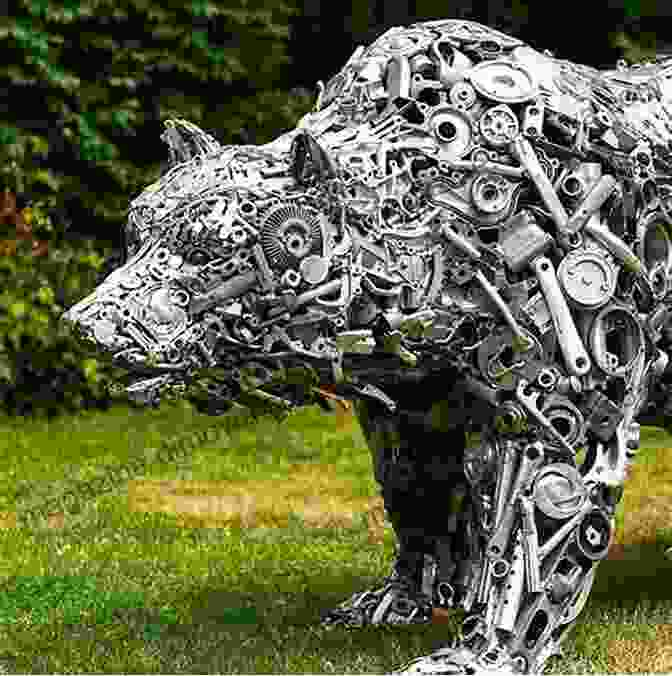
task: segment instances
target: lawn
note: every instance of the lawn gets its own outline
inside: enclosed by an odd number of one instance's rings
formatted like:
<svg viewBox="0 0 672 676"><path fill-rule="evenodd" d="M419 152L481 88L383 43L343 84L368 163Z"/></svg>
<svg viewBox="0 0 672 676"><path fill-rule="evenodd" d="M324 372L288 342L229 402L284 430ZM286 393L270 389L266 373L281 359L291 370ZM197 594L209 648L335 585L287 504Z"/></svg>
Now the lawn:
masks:
<svg viewBox="0 0 672 676"><path fill-rule="evenodd" d="M229 673L383 673L420 654L427 653L453 634L462 616L457 611L447 624L411 629L323 630L315 627L320 614L355 591L366 587L387 574L395 543L384 516L361 431L352 418L331 416L314 407L296 411L283 424L267 418L250 425L229 416L214 418L196 413L190 406L170 403L149 411L120 408L47 422L2 419L0 466L0 626L0 672ZM662 553L672 542L672 454L669 436L657 429L643 428L644 442L617 518L618 531L609 559L601 565L592 595L580 623L567 642L567 656L551 665L554 673L672 672L672 564ZM176 437L186 439L179 459L163 453L165 441ZM93 492L84 490L96 476L122 476ZM29 513L43 515L28 521Z"/></svg>

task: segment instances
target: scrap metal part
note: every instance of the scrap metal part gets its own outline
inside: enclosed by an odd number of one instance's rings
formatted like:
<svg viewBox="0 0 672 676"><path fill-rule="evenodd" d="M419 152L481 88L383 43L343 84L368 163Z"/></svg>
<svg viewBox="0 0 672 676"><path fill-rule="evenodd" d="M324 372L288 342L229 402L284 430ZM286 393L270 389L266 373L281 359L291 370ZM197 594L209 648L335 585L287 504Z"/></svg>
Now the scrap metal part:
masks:
<svg viewBox="0 0 672 676"><path fill-rule="evenodd" d="M465 404L455 418L479 431L482 439L464 453L464 472L469 486L462 551L454 551L453 578L442 580L443 598L468 612L460 644L413 663L408 673L540 672L586 603L598 563L607 553L626 470L638 447L638 418L654 391L662 411L672 411L669 371L672 264L671 204L672 59L603 71L554 58L500 32L467 20L442 20L391 28L368 47L358 47L343 68L321 87L316 106L291 130L264 146L227 146L186 120L168 120L163 137L169 148L169 169L130 203L124 262L64 315L84 337L131 373L127 395L149 405L170 394L204 397L218 413L231 401L281 410L333 397L365 399L377 416L400 417L399 393L436 375L457 388Z"/></svg>

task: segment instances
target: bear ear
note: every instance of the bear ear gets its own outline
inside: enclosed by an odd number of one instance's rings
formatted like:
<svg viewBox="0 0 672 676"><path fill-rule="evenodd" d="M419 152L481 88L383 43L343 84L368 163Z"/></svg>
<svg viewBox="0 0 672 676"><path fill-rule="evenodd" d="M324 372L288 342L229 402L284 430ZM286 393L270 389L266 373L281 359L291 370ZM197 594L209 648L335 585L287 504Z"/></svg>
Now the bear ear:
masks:
<svg viewBox="0 0 672 676"><path fill-rule="evenodd" d="M302 129L293 140L291 149L292 165L292 172L296 181L301 185L313 185L323 180L337 177L337 172L334 164L328 153L320 145L310 133Z"/></svg>
<svg viewBox="0 0 672 676"><path fill-rule="evenodd" d="M205 156L218 151L222 149L222 145L213 137L194 124L182 119L169 119L164 122L165 130L160 138L169 146L169 167L188 161L197 156Z"/></svg>

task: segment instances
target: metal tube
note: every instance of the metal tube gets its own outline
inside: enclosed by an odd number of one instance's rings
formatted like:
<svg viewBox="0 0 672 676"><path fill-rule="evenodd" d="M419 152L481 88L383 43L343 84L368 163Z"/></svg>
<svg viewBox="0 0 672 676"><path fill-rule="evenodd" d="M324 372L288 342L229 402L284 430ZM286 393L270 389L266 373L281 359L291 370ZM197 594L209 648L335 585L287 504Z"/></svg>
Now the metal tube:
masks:
<svg viewBox="0 0 672 676"><path fill-rule="evenodd" d="M514 632L516 619L519 611L523 593L524 581L524 558L523 549L519 538L513 550L513 561L509 575L507 584L504 585L497 610L497 618L495 624L498 629L509 632Z"/></svg>
<svg viewBox="0 0 672 676"><path fill-rule="evenodd" d="M416 228L421 228L426 226L435 218L440 214L443 209L440 207L436 207L423 216L422 217L419 222L409 224L409 226Z"/></svg>
<svg viewBox="0 0 672 676"><path fill-rule="evenodd" d="M516 500L521 489L527 482L538 468L544 457L543 445L537 442L527 446L522 456L519 469L509 497L509 504ZM490 556L499 557L503 554L508 543L517 513L515 509L509 509L503 516L488 544L487 550Z"/></svg>
<svg viewBox="0 0 672 676"><path fill-rule="evenodd" d="M584 231L599 240L623 265L628 270L634 273L640 273L642 266L641 261L624 241L614 233L601 225L597 219L587 221L584 227Z"/></svg>
<svg viewBox="0 0 672 676"><path fill-rule="evenodd" d="M189 308L190 313L196 314L213 306L235 297L239 296L245 293L257 283L257 271L251 270L224 282L214 289L207 293L192 299Z"/></svg>
<svg viewBox="0 0 672 676"><path fill-rule="evenodd" d="M478 591L476 597L476 604L484 604L488 602L493 582L492 573L492 560L486 558L480 575Z"/></svg>
<svg viewBox="0 0 672 676"><path fill-rule="evenodd" d="M341 289L343 280L339 278L325 284L321 286L306 292L296 297L295 306L297 307L306 303L320 296L328 294Z"/></svg>
<svg viewBox="0 0 672 676"><path fill-rule="evenodd" d="M404 56L395 56L388 62L386 77L389 100L393 101L399 98L408 99L410 94L411 82L411 69L409 60Z"/></svg>
<svg viewBox="0 0 672 676"><path fill-rule="evenodd" d="M268 263L262 247L257 243L252 247L252 251L258 266L261 273L261 279L264 290L272 290L274 286L274 278L273 273Z"/></svg>
<svg viewBox="0 0 672 676"><path fill-rule="evenodd" d="M514 443L508 439L502 439L501 444L502 449L499 464L499 470L497 473L497 481L493 524L496 529L501 521L509 494L513 478L516 455Z"/></svg>
<svg viewBox="0 0 672 676"><path fill-rule="evenodd" d="M441 233L450 243L474 260L480 260L481 256L480 252L465 238L451 229L448 223L444 223L441 228Z"/></svg>
<svg viewBox="0 0 672 676"><path fill-rule="evenodd" d="M450 167L457 170L464 171L484 172L497 174L516 179L522 179L525 175L525 170L520 167L516 167L494 162L480 162L472 160L445 160Z"/></svg>
<svg viewBox="0 0 672 676"><path fill-rule="evenodd" d="M612 175L606 174L601 177L597 183L584 199L566 223L565 230L565 234L570 234L575 233L585 226L592 215L597 212L610 196L617 184L617 180Z"/></svg>
<svg viewBox="0 0 672 676"><path fill-rule="evenodd" d="M594 506L591 500L586 500L582 508L552 536L543 545L539 547L539 560L542 561L562 542L563 542L593 508Z"/></svg>

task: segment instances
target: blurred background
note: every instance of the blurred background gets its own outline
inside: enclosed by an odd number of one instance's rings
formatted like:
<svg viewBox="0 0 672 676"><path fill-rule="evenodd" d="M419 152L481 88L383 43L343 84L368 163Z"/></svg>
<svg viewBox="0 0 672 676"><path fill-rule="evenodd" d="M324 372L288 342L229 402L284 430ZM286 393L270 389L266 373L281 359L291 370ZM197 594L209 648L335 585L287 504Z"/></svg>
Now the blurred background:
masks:
<svg viewBox="0 0 672 676"><path fill-rule="evenodd" d="M431 19L462 18L482 22L519 37L541 50L550 49L556 56L604 68L613 67L619 57L634 61L672 49L672 4L650 0L533 1L519 0L355 0L348 2L315 0L10 0L0 21L0 183L0 238L11 244L0 248L0 398L24 381L26 394L17 410L27 408L43 386L47 403L59 389L35 382L31 368L46 374L55 358L63 368L59 388L71 381L103 382L93 357L84 370L80 353L54 337L60 311L85 295L114 264L128 202L159 175L167 162L167 150L160 138L164 119L184 116L226 144L267 142L289 128L314 104L317 79L326 80L342 67L357 45L369 43L390 27ZM35 366L36 354L47 355L70 354L65 365L60 356L44 357L46 366Z"/></svg>
<svg viewBox="0 0 672 676"><path fill-rule="evenodd" d="M30 186L23 184L9 162L3 162L5 183L24 200L58 193L52 215L67 223L70 233L115 243L129 198L157 174L166 155L160 135L164 118L177 113L205 127L224 143L262 143L289 128L312 105L317 79L326 80L340 69L357 45L369 43L391 26L448 17L476 20L518 36L539 49L550 49L558 56L600 67L613 67L618 58L638 59L672 45L672 4L647 0L605 0L552 2L517 0L357 0L338 2L327 0L26 0L10 3L10 12L0 20L3 62L0 68L0 122L5 160L33 161L36 171Z"/></svg>

